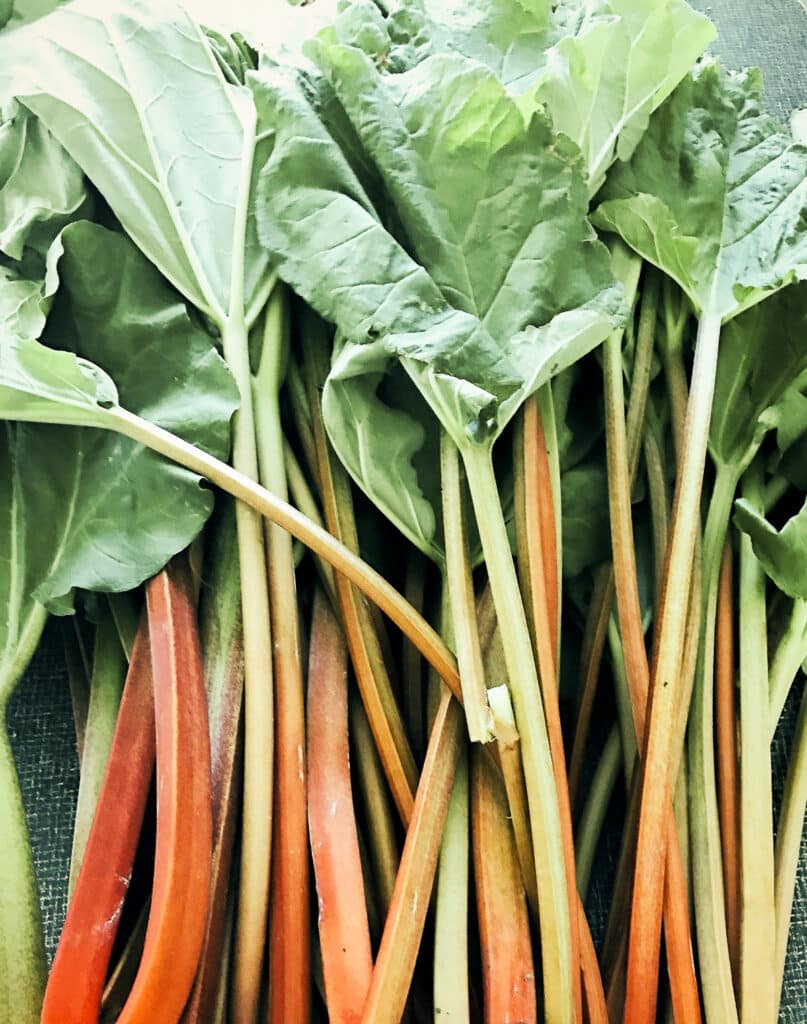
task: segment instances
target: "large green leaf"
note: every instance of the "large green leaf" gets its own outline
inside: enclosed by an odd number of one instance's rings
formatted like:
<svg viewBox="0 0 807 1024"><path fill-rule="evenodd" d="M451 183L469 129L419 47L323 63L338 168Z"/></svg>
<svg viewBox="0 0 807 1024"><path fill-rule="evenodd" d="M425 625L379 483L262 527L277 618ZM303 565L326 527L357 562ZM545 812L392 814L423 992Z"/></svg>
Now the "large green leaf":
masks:
<svg viewBox="0 0 807 1024"><path fill-rule="evenodd" d="M248 89L226 83L205 36L180 6L155 0L119 0L105 5L79 0L0 41L0 63L7 86L48 127L99 189L129 234L158 268L189 300L221 324L229 316L241 317L259 297L267 272L267 258L256 242L249 206L255 146L256 112Z"/></svg>
<svg viewBox="0 0 807 1024"><path fill-rule="evenodd" d="M462 58L432 57L400 76L381 75L363 51L335 44L321 47L319 56L356 131L375 164L394 203L408 248L390 233L294 76L281 68L263 71L264 102L273 109L275 146L261 176L258 218L262 238L274 256L280 273L351 340L360 344L382 339L388 352L396 354L457 444L496 437L528 393L600 342L621 316L621 294L612 281L607 253L595 238L585 217L586 197L580 158L571 143L553 134L545 117L536 113L527 125L492 73Z"/></svg>
<svg viewBox="0 0 807 1024"><path fill-rule="evenodd" d="M717 370L714 406L710 429L710 450L717 463L739 467L749 462L767 430L777 426L778 416L775 407L797 376L807 368L807 284L798 284L787 288L732 320L722 331Z"/></svg>
<svg viewBox="0 0 807 1024"><path fill-rule="evenodd" d="M739 499L735 504L735 524L751 537L753 549L767 573L780 589L793 598L807 598L807 497L799 512L790 518L780 530L775 529L746 499Z"/></svg>
<svg viewBox="0 0 807 1024"><path fill-rule="evenodd" d="M73 588L126 591L154 573L198 534L212 507L212 496L195 475L169 463L138 444L102 428L113 424L111 412L119 404L221 457L229 448L229 422L236 405L235 385L207 335L191 321L181 300L126 237L81 221L63 230L58 270L62 287L47 326L46 339L73 349L59 352L38 342L4 335L0 341L0 417L25 421L14 428L9 458L15 474L11 497L29 540L19 569L36 599L58 613L71 610Z"/></svg>
<svg viewBox="0 0 807 1024"><path fill-rule="evenodd" d="M715 64L703 67L695 77L688 78L652 119L650 127L629 163L615 165L602 192L602 202L592 219L602 229L618 232L630 246L677 281L700 311L728 318L807 272L807 147L796 143L760 110L761 77L758 71L726 74Z"/></svg>
<svg viewBox="0 0 807 1024"><path fill-rule="evenodd" d="M666 99L715 35L711 23L681 0L604 0L551 4L543 0L496 0L475 4L452 0L394 3L385 30L370 0L355 0L342 13L332 30L334 37L360 45L398 71L431 54L454 51L489 66L529 116L542 103L550 110L555 128L576 141L586 157L591 192L600 186L608 168L617 157L628 159L646 127L650 114Z"/></svg>
<svg viewBox="0 0 807 1024"><path fill-rule="evenodd" d="M423 421L378 399L379 384L392 356L397 357L456 444L493 443L526 395L601 341L621 314L621 294L612 280L609 259L586 222L586 192L579 153L572 144L553 133L544 114L536 113L528 123L490 71L464 58L445 55L427 59L401 75L381 74L364 50L322 40L315 53L387 197L375 206L325 124L305 82L286 69L267 69L260 74L260 103L275 131L275 146L261 177L257 222L281 275L325 317L335 322L344 338L325 389L324 412L333 445L357 481L414 542L433 557L439 547L439 513L425 483L439 478L436 469L422 470L427 458ZM387 446L394 420L394 458L376 458ZM388 205L395 209L395 221L384 222Z"/></svg>
<svg viewBox="0 0 807 1024"><path fill-rule="evenodd" d="M73 219L87 212L89 203L82 172L65 150L38 120L14 100L4 103L0 123L0 251L16 260L21 260L26 245L44 253L59 230Z"/></svg>

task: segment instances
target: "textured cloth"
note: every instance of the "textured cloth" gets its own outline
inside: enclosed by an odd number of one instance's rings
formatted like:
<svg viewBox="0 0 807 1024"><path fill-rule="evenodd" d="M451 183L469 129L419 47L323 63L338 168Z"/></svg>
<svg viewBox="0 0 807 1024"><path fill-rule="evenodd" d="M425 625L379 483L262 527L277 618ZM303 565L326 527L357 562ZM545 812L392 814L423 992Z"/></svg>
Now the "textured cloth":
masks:
<svg viewBox="0 0 807 1024"><path fill-rule="evenodd" d="M33 843L49 956L53 953L66 908L66 891L72 827L78 782L78 770L69 693L58 628L51 622L39 650L9 709L9 721ZM784 122L795 107L807 107L807 13L797 0L769 0L761 5L745 0L717 0L692 4L715 20L721 35L713 48L726 66L738 68L753 63L764 69L767 108ZM807 1018L807 830L802 840L802 866L796 891L781 1016L782 1024L802 1024ZM597 939L601 939L607 910L608 889L620 838L618 819L614 817L615 828L607 830L598 859L588 910ZM789 703L773 747L776 806L781 798L785 765L792 735L803 678Z"/></svg>

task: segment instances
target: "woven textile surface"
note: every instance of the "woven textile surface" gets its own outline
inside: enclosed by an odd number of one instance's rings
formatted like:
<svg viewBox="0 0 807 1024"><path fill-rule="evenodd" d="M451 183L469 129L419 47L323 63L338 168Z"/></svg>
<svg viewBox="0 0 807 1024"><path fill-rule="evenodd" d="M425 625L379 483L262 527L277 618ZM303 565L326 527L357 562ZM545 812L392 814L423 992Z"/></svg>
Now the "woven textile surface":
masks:
<svg viewBox="0 0 807 1024"><path fill-rule="evenodd" d="M53 953L66 908L66 889L72 825L78 782L78 770L69 694L58 623L51 622L28 672L12 703L8 714L33 844L49 954ZM716 21L720 35L714 49L726 66L760 65L765 73L767 107L783 121L795 107L807 107L807 11L798 0L771 0L758 4L745 0L717 0L693 4ZM807 1019L807 830L802 841L802 865L796 893L781 1016L783 1024L803 1024ZM605 836L589 906L596 938L602 937L613 861L618 851L619 831L616 827ZM775 796L778 804L801 689L805 680L801 679L791 697L774 745Z"/></svg>

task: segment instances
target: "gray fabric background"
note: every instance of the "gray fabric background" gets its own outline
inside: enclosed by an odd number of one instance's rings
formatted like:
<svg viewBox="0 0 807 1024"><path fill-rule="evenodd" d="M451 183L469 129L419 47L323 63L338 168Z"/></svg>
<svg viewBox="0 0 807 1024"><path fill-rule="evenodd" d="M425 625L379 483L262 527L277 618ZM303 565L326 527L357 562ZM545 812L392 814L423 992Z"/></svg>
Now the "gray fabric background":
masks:
<svg viewBox="0 0 807 1024"><path fill-rule="evenodd" d="M53 952L65 912L67 871L78 775L70 702L58 626L51 622L31 667L11 704L9 719L32 837L49 953ZM784 121L794 108L807 106L807 13L797 0L768 0L756 5L752 0L715 0L693 4L716 21L720 34L715 49L726 66L760 65L765 73L767 108ZM782 1024L803 1024L807 1019L807 830L802 841L802 866L796 895L781 1018ZM775 792L779 801L797 703L792 699L774 745ZM602 929L607 897L606 884L603 880L595 888L589 906L596 930ZM619 837L616 831L607 838L600 875L607 878L607 862L616 855Z"/></svg>

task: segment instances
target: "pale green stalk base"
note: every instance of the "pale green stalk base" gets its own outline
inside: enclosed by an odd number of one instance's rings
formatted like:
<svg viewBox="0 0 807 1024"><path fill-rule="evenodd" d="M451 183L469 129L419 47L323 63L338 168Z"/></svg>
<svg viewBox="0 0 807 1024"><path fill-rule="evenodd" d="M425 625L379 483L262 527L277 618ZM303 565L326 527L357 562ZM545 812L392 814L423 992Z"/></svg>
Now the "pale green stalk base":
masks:
<svg viewBox="0 0 807 1024"><path fill-rule="evenodd" d="M546 1024L573 1024L575 1019L574 974L580 967L571 958L571 927L559 809L545 720L532 646L489 450L468 444L461 450L503 641L507 671L519 730L528 796L538 888L543 964Z"/></svg>
<svg viewBox="0 0 807 1024"><path fill-rule="evenodd" d="M12 752L5 724L5 712L3 707L0 729L0 816L3 838L0 860L0 1020L13 1024L38 1024L44 993L47 969L38 893L24 809Z"/></svg>
<svg viewBox="0 0 807 1024"><path fill-rule="evenodd" d="M776 924L775 920L773 816L769 732L769 705L765 571L753 552L750 536L742 534L740 544L739 614L740 692L740 819L742 915L741 922L740 993L741 1021L745 1024L776 1024L778 1017L778 997L776 985ZM757 460L746 472L742 495L760 511L763 502L762 469Z"/></svg>
<svg viewBox="0 0 807 1024"><path fill-rule="evenodd" d="M773 982L777 997L777 1013L784 975L793 898L798 869L805 814L807 807L807 689L801 701L795 737L791 752L783 800L778 825L775 852L775 870L776 962Z"/></svg>
<svg viewBox="0 0 807 1024"><path fill-rule="evenodd" d="M596 767L587 798L580 816L576 832L576 872L577 886L581 899L585 904L594 859L608 808L622 765L622 746L618 725L613 725L610 731Z"/></svg>
<svg viewBox="0 0 807 1024"><path fill-rule="evenodd" d="M72 895L84 855L96 808L111 747L126 674L127 663L116 625L111 616L107 616L96 628L89 704L86 724L69 874L68 895Z"/></svg>
<svg viewBox="0 0 807 1024"><path fill-rule="evenodd" d="M47 613L41 605L34 604L18 636L18 641L8 658L0 662L0 827L2 834L0 853L0 1020L16 1024L38 1024L45 987L47 968L39 898L24 806L6 724L6 711L9 699L33 656L47 619Z"/></svg>
<svg viewBox="0 0 807 1024"><path fill-rule="evenodd" d="M445 822L439 858L436 893L433 991L435 1014L439 1013L440 1021L470 1022L468 952L469 823L468 752L464 748L459 754L451 797Z"/></svg>
<svg viewBox="0 0 807 1024"><path fill-rule="evenodd" d="M715 767L714 683L715 630L720 567L724 542L737 480L732 470L719 469L710 503L703 543L703 615L698 663L692 702L688 735L689 794L691 858L701 983L707 1024L736 1024L738 1017L727 938L721 843Z"/></svg>

